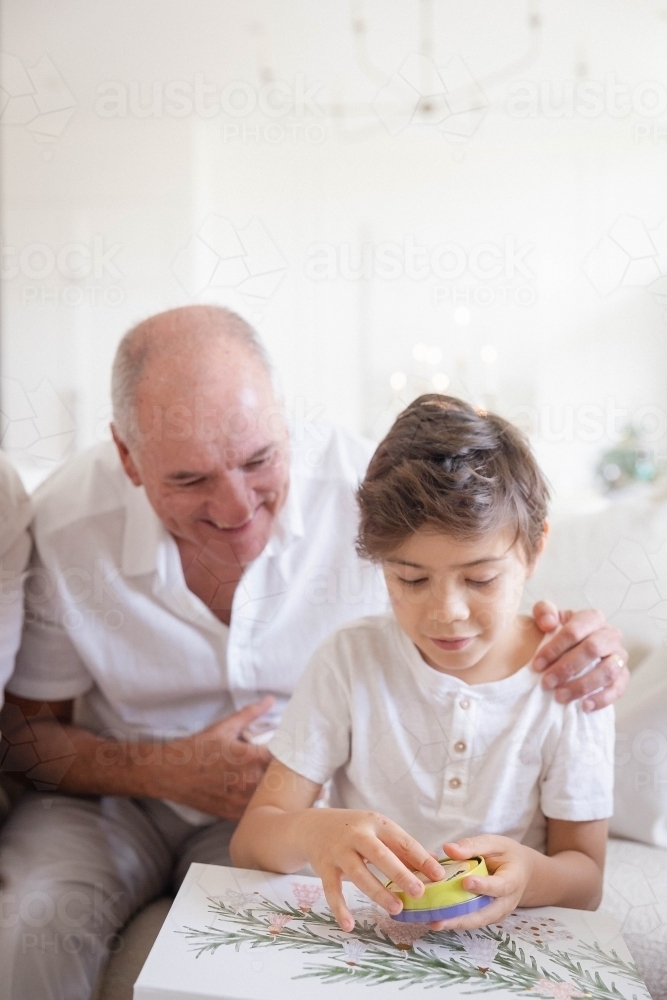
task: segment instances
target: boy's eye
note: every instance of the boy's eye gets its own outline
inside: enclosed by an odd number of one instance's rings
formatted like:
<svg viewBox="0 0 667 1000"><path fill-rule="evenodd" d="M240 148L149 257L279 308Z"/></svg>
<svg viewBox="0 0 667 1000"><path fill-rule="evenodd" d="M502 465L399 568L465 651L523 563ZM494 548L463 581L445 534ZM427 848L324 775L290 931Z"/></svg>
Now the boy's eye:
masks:
<svg viewBox="0 0 667 1000"><path fill-rule="evenodd" d="M487 586L491 584L498 579L498 575L491 578L483 580L476 580L470 579L465 582L474 587L482 588Z"/></svg>
<svg viewBox="0 0 667 1000"><path fill-rule="evenodd" d="M426 583L428 578L419 578L414 580L410 579L407 579L399 577L400 582L409 586L418 586L424 583Z"/></svg>

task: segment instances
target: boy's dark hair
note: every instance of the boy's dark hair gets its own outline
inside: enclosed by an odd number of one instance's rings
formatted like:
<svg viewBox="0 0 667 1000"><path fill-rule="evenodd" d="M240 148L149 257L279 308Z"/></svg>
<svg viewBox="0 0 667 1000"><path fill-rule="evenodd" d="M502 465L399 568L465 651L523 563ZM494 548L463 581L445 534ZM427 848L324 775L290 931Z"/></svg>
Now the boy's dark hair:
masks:
<svg viewBox="0 0 667 1000"><path fill-rule="evenodd" d="M478 410L454 397L428 393L418 398L402 412L374 454L357 495L360 512L360 525L357 543L358 554L375 561L385 558L413 533L424 528L465 540L505 526L511 527L529 563L537 554L547 515L549 488L523 434L500 416Z"/></svg>

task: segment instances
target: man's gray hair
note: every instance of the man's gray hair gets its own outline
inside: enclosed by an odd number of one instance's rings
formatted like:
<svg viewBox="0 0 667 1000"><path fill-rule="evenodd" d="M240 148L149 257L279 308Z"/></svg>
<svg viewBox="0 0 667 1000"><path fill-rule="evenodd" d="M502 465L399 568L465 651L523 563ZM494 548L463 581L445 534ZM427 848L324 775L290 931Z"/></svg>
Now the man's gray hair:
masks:
<svg viewBox="0 0 667 1000"><path fill-rule="evenodd" d="M111 389L113 423L126 443L132 440L136 426L135 406L137 390L149 359L161 352L160 335L155 328L159 324L165 328L165 334L175 334L182 326L183 336L190 339L193 350L207 342L219 338L235 341L246 348L250 357L257 361L269 377L273 377L273 368L268 353L252 326L236 313L223 307L200 305L173 310L145 320L128 331L119 343L112 366Z"/></svg>

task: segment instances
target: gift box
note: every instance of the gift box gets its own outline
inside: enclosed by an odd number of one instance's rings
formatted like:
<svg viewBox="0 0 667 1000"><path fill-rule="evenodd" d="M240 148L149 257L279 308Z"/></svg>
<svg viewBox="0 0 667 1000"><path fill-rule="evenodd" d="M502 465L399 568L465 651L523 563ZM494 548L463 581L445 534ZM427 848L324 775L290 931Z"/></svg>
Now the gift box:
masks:
<svg viewBox="0 0 667 1000"><path fill-rule="evenodd" d="M424 994L448 1000L485 994L504 1000L519 996L565 1000L578 997L606 1000L650 1000L649 994L614 921L608 915L551 907L517 910L500 923L470 932L431 932L426 924L395 921L348 882L344 894L357 923L353 932L345 933L338 926L327 905L319 879L298 875L287 876L193 863L134 987L134 1000L312 1000L313 996L334 1000L403 998Z"/></svg>

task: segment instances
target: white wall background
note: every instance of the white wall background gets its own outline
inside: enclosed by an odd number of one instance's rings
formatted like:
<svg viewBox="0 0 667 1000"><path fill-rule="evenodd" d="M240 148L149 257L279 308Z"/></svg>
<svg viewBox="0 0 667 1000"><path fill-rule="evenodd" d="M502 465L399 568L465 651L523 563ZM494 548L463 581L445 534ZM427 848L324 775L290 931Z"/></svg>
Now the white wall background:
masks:
<svg viewBox="0 0 667 1000"><path fill-rule="evenodd" d="M580 503L595 490L593 470L599 455L627 422L636 419L662 453L667 423L667 195L667 0L371 0L349 3L332 0L132 0L97 5L84 0L4 0L1 10L3 59L0 98L2 230L2 443L32 483L70 453L107 435L109 367L117 341L128 326L151 313L197 300L230 304L256 323L279 367L290 407L296 414L324 416L377 437L412 394L443 385L530 426L538 452L561 500Z"/></svg>

